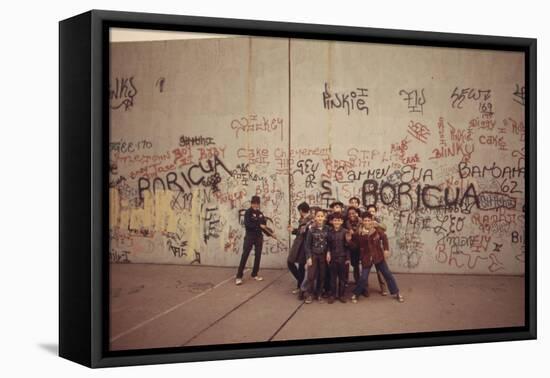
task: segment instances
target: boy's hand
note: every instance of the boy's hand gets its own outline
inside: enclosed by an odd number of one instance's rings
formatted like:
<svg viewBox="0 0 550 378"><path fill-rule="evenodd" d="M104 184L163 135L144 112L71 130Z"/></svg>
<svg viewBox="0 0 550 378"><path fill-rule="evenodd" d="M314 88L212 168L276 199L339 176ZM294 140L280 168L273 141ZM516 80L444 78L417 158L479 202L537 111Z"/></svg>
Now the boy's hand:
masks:
<svg viewBox="0 0 550 378"><path fill-rule="evenodd" d="M391 255L389 251L390 250L385 250L384 253L384 258L386 258L386 259L390 257Z"/></svg>
<svg viewBox="0 0 550 378"><path fill-rule="evenodd" d="M348 242L351 241L352 237L352 232L350 231L348 231L345 236L345 237Z"/></svg>
<svg viewBox="0 0 550 378"><path fill-rule="evenodd" d="M328 252L326 258L327 263L330 263L331 259L331 255L330 252Z"/></svg>
<svg viewBox="0 0 550 378"><path fill-rule="evenodd" d="M266 225L262 224L260 224L260 228L265 229L266 227Z"/></svg>
<svg viewBox="0 0 550 378"><path fill-rule="evenodd" d="M293 229L292 226L292 225L289 224L287 228L290 233Z"/></svg>
<svg viewBox="0 0 550 378"><path fill-rule="evenodd" d="M307 264L308 266L312 266L312 258L311 257L307 259Z"/></svg>
<svg viewBox="0 0 550 378"><path fill-rule="evenodd" d="M346 260L345 263L347 265L351 264L350 263L350 260Z"/></svg>

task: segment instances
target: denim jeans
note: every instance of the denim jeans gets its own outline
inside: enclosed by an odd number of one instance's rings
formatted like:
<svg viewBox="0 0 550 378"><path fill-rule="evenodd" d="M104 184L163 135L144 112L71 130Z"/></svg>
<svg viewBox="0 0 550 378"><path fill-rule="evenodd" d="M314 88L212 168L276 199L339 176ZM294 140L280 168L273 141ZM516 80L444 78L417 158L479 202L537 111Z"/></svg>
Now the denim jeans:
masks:
<svg viewBox="0 0 550 378"><path fill-rule="evenodd" d="M307 292L307 290L309 286L308 275L308 271L310 268L306 263L304 267L305 268L304 273L304 278L301 283L300 286L300 290L303 292Z"/></svg>
<svg viewBox="0 0 550 378"><path fill-rule="evenodd" d="M399 291L397 284L393 275L389 269L387 264L384 259L383 261L375 265L376 269L381 272L385 279L387 283L391 295L397 294ZM361 277L357 285L353 291L353 295L359 295L363 293L367 287L369 273L372 267L372 265L368 266L364 266L361 273Z"/></svg>
<svg viewBox="0 0 550 378"><path fill-rule="evenodd" d="M321 295L325 285L325 274L327 266L326 259L326 255L324 254L316 255L318 254L312 254L311 258L312 260L312 265L308 267L307 275L308 287L308 295L314 295L316 296ZM317 280L317 283L314 281Z"/></svg>
<svg viewBox="0 0 550 378"><path fill-rule="evenodd" d="M331 296L341 298L344 296L345 286L345 274L347 265L343 259L335 259L330 262L329 266L330 270L330 292Z"/></svg>
<svg viewBox="0 0 550 378"><path fill-rule="evenodd" d="M305 264L298 264L297 268L296 263L290 262L287 261L287 265L289 270L295 278L297 282L297 288L300 288L304 279L305 275Z"/></svg>

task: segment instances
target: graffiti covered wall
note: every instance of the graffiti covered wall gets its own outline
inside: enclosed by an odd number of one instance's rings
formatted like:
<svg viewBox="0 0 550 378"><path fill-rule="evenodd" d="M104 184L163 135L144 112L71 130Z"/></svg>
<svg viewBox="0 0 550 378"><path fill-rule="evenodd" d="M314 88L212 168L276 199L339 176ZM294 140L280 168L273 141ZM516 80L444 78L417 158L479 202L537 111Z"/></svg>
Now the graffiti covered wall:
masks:
<svg viewBox="0 0 550 378"><path fill-rule="evenodd" d="M345 203L354 195L367 204L375 202L388 229L392 256L389 261L394 272L520 274L524 272L524 57L521 53L279 39L238 37L222 39L111 43L111 104L110 261L237 266L244 236L242 217L252 195L260 195L263 209L279 240L265 238L262 262L263 267L285 267L290 236L285 226L297 219L296 205L303 201L326 208L335 198Z"/></svg>

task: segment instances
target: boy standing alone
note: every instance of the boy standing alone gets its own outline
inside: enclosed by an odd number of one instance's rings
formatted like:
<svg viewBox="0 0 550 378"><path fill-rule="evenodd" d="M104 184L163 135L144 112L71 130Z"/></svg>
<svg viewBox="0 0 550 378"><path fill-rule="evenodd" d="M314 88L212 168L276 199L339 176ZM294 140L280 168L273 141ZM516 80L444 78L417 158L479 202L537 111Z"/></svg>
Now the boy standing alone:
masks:
<svg viewBox="0 0 550 378"><path fill-rule="evenodd" d="M266 228L266 220L263 214L260 210L260 196L253 196L251 199L251 204L250 208L246 210L244 217L244 223L246 231L243 244L243 252L238 269L235 284L241 286L244 269L248 258L253 246L255 251L253 269L251 275L256 281L261 281L264 279L258 275L260 264L263 242L263 238L262 229Z"/></svg>

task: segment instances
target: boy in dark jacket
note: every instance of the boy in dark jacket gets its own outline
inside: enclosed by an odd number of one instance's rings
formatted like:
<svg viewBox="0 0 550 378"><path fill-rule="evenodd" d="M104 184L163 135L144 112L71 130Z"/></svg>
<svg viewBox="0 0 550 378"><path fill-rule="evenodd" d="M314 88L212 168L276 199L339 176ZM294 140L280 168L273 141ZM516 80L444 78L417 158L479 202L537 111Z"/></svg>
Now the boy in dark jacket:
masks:
<svg viewBox="0 0 550 378"><path fill-rule="evenodd" d="M260 210L260 196L253 196L251 199L251 205L249 209L247 209L244 215L244 224L246 231L243 244L243 252L238 269L235 283L238 285L242 284L242 279L245 266L248 258L253 246L255 251L253 269L251 275L256 281L263 281L262 277L258 276L262 251L263 239L262 229L266 228L266 220L263 214Z"/></svg>
<svg viewBox="0 0 550 378"><path fill-rule="evenodd" d="M326 255L328 247L327 241L329 229L329 227L325 225L325 218L326 216L324 210L318 210L315 214L314 223L310 226L306 236L305 245L306 260L308 265L307 272L308 288L307 297L305 303L308 304L312 302L312 296L315 295L321 302L321 291L324 286L326 262ZM316 277L318 277L318 290L314 291L314 285Z"/></svg>
<svg viewBox="0 0 550 378"><path fill-rule="evenodd" d="M305 276L305 265L306 261L304 244L308 227L313 218L309 213L310 209L309 205L305 202L303 202L297 207L300 214L299 224L297 228L293 228L289 224L288 229L292 234L296 236L295 240L294 240L287 259L287 265L289 270L295 278L297 282L297 288L293 290L293 294L300 293L300 288Z"/></svg>
<svg viewBox="0 0 550 378"><path fill-rule="evenodd" d="M330 272L330 291L329 304L333 303L336 296L342 303L346 302L344 295L345 287L345 280L346 266L349 266L350 259L349 252L345 245L345 235L347 231L346 229L342 227L344 221L342 213L333 214L332 223L333 228L328 235L328 242L327 263L329 264Z"/></svg>
<svg viewBox="0 0 550 378"><path fill-rule="evenodd" d="M343 215L344 204L340 201L334 201L329 205L330 213L326 216L327 220L326 222L331 229L334 229L332 222L333 218L337 215ZM325 272L324 295L327 297L331 290L331 281L332 283L331 272L328 264L327 263ZM345 217L343 217L344 221L345 223Z"/></svg>
<svg viewBox="0 0 550 378"><path fill-rule="evenodd" d="M361 218L358 216L360 215L358 211L355 207L349 207L348 212L347 220L345 223L345 227L350 235L358 233L360 228L361 228L362 222ZM353 269L354 284L356 285L359 281L360 275L360 255L358 247L352 247L348 245L347 247L350 253L350 262ZM349 273L349 264L347 267L346 280L347 280Z"/></svg>
<svg viewBox="0 0 550 378"><path fill-rule="evenodd" d="M356 287L353 291L352 302L357 304L358 296L364 292L367 286L369 273L373 265L382 273L388 285L390 293L400 302L404 301L403 296L399 293L399 289L393 275L389 269L385 259L389 254L389 245L387 237L385 233L375 226L372 213L365 213L363 220L363 225L359 233L352 236L348 235L346 237L347 242L352 246L358 246L360 250L362 269L361 277Z"/></svg>

